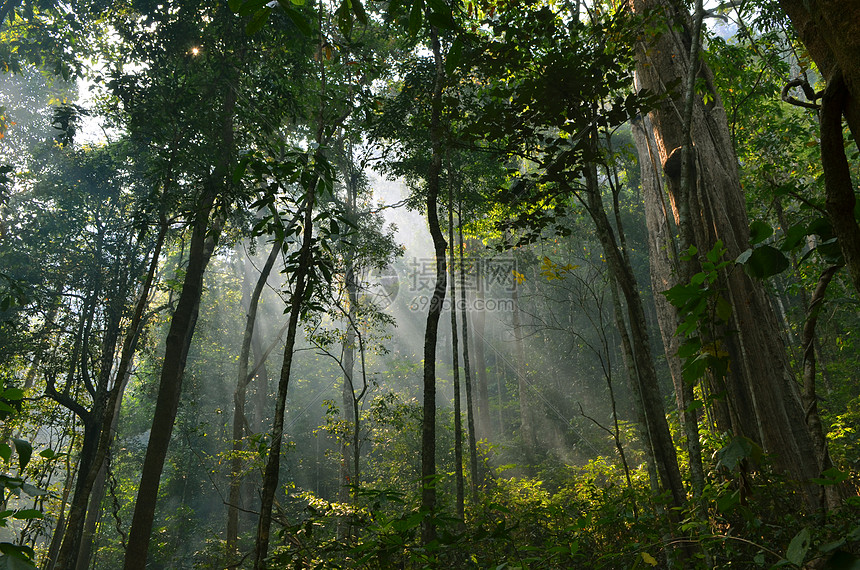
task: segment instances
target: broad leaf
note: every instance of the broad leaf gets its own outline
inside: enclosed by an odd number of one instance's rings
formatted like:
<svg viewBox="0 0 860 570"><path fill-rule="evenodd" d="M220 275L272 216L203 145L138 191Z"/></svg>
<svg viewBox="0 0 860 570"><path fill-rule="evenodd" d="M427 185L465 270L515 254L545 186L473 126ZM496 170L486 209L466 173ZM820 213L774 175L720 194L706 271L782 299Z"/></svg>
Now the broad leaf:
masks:
<svg viewBox="0 0 860 570"><path fill-rule="evenodd" d="M804 528L793 538L786 552L786 559L791 563L797 566L801 566L811 545L811 537L808 529Z"/></svg>
<svg viewBox="0 0 860 570"><path fill-rule="evenodd" d="M744 266L748 274L752 277L760 279L765 279L781 272L789 267L789 261L781 251L769 245L765 245L755 249L746 251L739 256L736 261Z"/></svg>
<svg viewBox="0 0 860 570"><path fill-rule="evenodd" d="M23 470L29 462L32 454L32 445L27 441L22 439L14 438L12 440L19 458L20 469Z"/></svg>
<svg viewBox="0 0 860 570"><path fill-rule="evenodd" d="M750 224L750 244L754 245L759 243L771 236L774 232L773 228L769 224L756 220Z"/></svg>

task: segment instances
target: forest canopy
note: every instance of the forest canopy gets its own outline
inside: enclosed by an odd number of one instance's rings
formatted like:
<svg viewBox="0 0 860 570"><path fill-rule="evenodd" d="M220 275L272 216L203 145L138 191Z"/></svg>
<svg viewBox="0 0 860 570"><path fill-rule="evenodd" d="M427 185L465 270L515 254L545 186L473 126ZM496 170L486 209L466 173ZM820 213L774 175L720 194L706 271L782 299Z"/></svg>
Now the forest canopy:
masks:
<svg viewBox="0 0 860 570"><path fill-rule="evenodd" d="M860 568L860 224L860 0L304 0L95 0L1 0L0 19L0 568L57 570L173 568L530 568Z"/></svg>

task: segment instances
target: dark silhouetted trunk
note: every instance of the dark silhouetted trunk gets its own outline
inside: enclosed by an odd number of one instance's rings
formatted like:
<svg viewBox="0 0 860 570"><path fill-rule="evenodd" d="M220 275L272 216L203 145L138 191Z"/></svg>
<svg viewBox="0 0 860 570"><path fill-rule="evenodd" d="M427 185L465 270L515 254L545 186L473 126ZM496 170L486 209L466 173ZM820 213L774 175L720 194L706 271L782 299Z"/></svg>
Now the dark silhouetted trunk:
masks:
<svg viewBox="0 0 860 570"><path fill-rule="evenodd" d="M198 204L191 237L188 263L182 289L171 322L166 341L166 346L156 404L140 480L124 563L124 570L145 570L161 475L172 433L181 395L182 381L187 358L199 311L199 304L203 288L204 273L215 247L221 224L219 220L209 221L220 181L208 184ZM220 169L226 177L227 164Z"/></svg>
<svg viewBox="0 0 860 570"><path fill-rule="evenodd" d="M464 496L463 448L463 440L460 372L459 367L459 337L457 327L457 300L456 271L454 242L453 194L450 170L449 173L448 200L448 219L449 263L448 268L451 305L450 315L451 327L453 385L454 395L454 429L455 475L456 515L461 521L465 519ZM465 297L465 290L461 288L461 292Z"/></svg>
<svg viewBox="0 0 860 570"><path fill-rule="evenodd" d="M270 447L266 464L261 495L261 504L254 553L254 570L265 569L268 552L274 497L279 481L281 448L284 435L284 424L286 401L291 375L297 329L313 259L313 215L318 178L314 177L307 188L303 212L303 226L302 243L295 275L295 287L292 293L283 360L276 398L276 406L273 418Z"/></svg>
<svg viewBox="0 0 860 570"><path fill-rule="evenodd" d="M687 502L675 451L665 414L663 402L651 351L644 308L631 264L621 247L604 209L598 183L596 165L588 164L585 169L586 185L584 203L595 224L596 232L604 253L611 276L618 284L625 301L631 333L630 337L640 385L640 391L656 465L662 489L671 493L673 507L681 507ZM597 146L596 135L592 135L592 145Z"/></svg>
<svg viewBox="0 0 860 570"><path fill-rule="evenodd" d="M439 38L435 27L431 26L431 41L435 67L430 128L432 155L427 176L427 190L426 205L429 230L432 238L436 260L436 281L427 316L424 341L423 400L421 463L422 489L421 508L425 515L422 525L422 543L427 544L436 537L434 518L436 509L436 429L436 352L438 325L446 293L447 272L445 254L447 245L440 227L437 210L442 166L442 150L443 136L441 120L444 73L444 65Z"/></svg>
<svg viewBox="0 0 860 570"><path fill-rule="evenodd" d="M241 497L243 461L241 455L247 420L245 412L247 386L254 377L249 372L249 361L256 324L260 297L276 260L283 247L283 241L275 240L248 301L246 321L239 358L237 384L234 393L234 408L232 435L233 441L232 450L226 536L227 552L231 557L236 553L239 527L239 510Z"/></svg>
<svg viewBox="0 0 860 570"><path fill-rule="evenodd" d="M462 203L458 211L459 231L460 278L462 298L460 304L460 309L462 328L463 354L467 410L467 420L471 483L471 499L474 507L478 505L478 496L477 491L479 483L476 431L472 382L471 365L469 353L469 341L466 299L465 274L466 269L464 251L464 244L462 228ZM453 235L451 240L453 253ZM456 309L452 304L452 310Z"/></svg>

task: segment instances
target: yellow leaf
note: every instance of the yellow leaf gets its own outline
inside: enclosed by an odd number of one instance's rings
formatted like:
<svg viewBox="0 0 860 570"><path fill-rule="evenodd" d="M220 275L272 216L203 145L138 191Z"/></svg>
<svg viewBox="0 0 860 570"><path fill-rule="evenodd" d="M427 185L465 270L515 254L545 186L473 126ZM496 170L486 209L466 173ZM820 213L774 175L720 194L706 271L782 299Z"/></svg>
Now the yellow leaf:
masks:
<svg viewBox="0 0 860 570"><path fill-rule="evenodd" d="M645 552L642 552L641 555L644 562L652 566L657 566L658 562L657 561L654 557L649 554Z"/></svg>

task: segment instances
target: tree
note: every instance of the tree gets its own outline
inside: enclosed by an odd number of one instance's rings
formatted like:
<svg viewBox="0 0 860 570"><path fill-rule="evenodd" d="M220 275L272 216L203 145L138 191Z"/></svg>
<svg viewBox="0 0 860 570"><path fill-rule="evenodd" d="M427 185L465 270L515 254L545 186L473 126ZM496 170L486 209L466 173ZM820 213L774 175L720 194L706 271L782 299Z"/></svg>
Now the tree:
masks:
<svg viewBox="0 0 860 570"><path fill-rule="evenodd" d="M811 3L798 0L780 0L780 4L790 18L799 37L805 45L827 83L821 102L821 151L824 170L828 212L856 292L860 293L860 229L855 211L856 200L845 150L842 121L844 116L856 142L860 136L860 47L858 23L860 19L860 3L856 0L824 0Z"/></svg>
<svg viewBox="0 0 860 570"><path fill-rule="evenodd" d="M714 389L726 393L730 417L717 417L719 427L760 442L772 455L776 466L802 482L818 475L810 436L802 419L803 413L777 329L775 318L764 290L744 272L735 270L720 277L720 285L731 307L731 326L736 332L719 339L732 364L724 385ZM668 179L668 189L676 224L691 227L692 242L698 252L710 252L719 240L727 249L730 260L736 258L749 246L749 225L739 181L737 161L719 94L714 91L712 77L706 65L696 61L694 76L704 82L708 100L697 94L693 100L693 113L689 128L695 151L694 157L696 184L689 188L689 194L681 195L681 157L686 129L679 110L684 108L684 92L673 92L649 114L661 166ZM685 81L691 66L689 55L694 32L689 29L688 16L669 3L637 0L629 4L637 14L655 11L665 24L660 33L637 45L637 85L654 93L666 93L666 86ZM811 507L817 506L814 494L806 493ZM640 161L651 161L653 153L644 152ZM661 327L673 328L675 324L662 322ZM680 33L672 25L682 25Z"/></svg>

